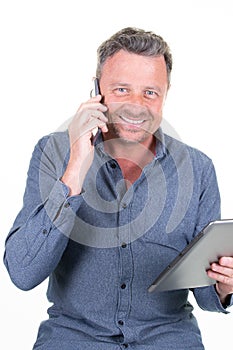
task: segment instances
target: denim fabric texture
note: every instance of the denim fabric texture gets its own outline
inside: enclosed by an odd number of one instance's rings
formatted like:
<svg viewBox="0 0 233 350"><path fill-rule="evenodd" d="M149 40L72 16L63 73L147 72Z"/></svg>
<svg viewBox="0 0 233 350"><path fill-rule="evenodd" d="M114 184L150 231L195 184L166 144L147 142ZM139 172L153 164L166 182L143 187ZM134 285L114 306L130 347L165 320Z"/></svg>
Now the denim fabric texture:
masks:
<svg viewBox="0 0 233 350"><path fill-rule="evenodd" d="M147 293L148 287L166 266L196 235L209 222L220 218L220 199L215 170L210 158L201 152L165 134L159 129L156 133L156 151L153 161L144 168L139 179L127 190L118 162L105 153L101 132L97 138L93 163L85 179L81 196L68 196L69 190L60 180L69 159L69 139L67 131L54 133L42 138L35 147L30 164L22 209L18 214L7 238L4 259L5 265L14 284L22 290L30 290L48 278L48 298L52 305L48 310L49 318L41 323L33 350L60 350L113 350L129 348L137 350L204 349L198 324L192 312L193 308L188 299L189 289L164 292ZM199 306L205 310L227 313L221 304L213 286L192 289Z"/></svg>

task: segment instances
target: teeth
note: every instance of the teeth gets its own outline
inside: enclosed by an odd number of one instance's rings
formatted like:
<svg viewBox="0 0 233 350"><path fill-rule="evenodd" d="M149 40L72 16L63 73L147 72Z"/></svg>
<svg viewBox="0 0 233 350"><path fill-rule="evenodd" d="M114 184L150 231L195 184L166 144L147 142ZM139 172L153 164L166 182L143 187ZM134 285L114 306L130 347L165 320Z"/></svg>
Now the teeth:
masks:
<svg viewBox="0 0 233 350"><path fill-rule="evenodd" d="M125 122L136 125L139 124L143 123L145 121L143 120L135 120L129 119L125 117L121 116L121 117Z"/></svg>

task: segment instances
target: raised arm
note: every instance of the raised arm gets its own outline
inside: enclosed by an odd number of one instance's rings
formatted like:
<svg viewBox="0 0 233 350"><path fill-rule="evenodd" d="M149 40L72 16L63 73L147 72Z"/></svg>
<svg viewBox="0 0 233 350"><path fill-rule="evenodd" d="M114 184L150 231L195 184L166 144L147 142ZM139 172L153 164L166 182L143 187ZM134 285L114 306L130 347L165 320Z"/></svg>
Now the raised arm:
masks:
<svg viewBox="0 0 233 350"><path fill-rule="evenodd" d="M106 131L106 118L102 112L107 108L100 103L101 96L97 96L80 106L69 127L69 131L52 134L40 140L34 150L30 163L22 210L20 211L6 240L4 262L12 280L20 289L27 290L33 288L47 278L56 267L60 260L66 247L75 222L75 214L83 200L80 194L84 179L93 159L94 147L91 141L93 128L98 127Z"/></svg>

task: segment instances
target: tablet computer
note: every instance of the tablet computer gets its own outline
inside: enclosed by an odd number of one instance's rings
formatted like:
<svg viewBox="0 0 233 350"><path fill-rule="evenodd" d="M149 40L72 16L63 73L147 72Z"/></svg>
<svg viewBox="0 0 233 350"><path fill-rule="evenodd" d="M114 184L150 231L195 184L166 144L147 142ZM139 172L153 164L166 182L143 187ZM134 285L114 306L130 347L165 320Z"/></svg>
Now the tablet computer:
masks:
<svg viewBox="0 0 233 350"><path fill-rule="evenodd" d="M206 286L217 283L216 281L208 277L206 271L210 268L210 264L217 261L222 256L233 256L233 219L224 219L226 220L211 221L187 246L161 273L148 288L148 292L173 290Z"/></svg>

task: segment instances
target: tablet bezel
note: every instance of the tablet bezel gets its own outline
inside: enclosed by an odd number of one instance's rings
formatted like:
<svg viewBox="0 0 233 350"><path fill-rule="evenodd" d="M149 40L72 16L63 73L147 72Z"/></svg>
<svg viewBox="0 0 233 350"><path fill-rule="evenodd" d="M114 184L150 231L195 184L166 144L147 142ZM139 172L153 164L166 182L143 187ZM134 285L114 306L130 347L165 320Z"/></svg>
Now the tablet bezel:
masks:
<svg viewBox="0 0 233 350"><path fill-rule="evenodd" d="M209 268L211 263L217 261L222 256L233 256L233 219L223 219L210 222L180 253L159 275L149 287L148 292L161 291L165 291L190 288L207 286L216 283L216 281L208 277L206 272Z"/></svg>

